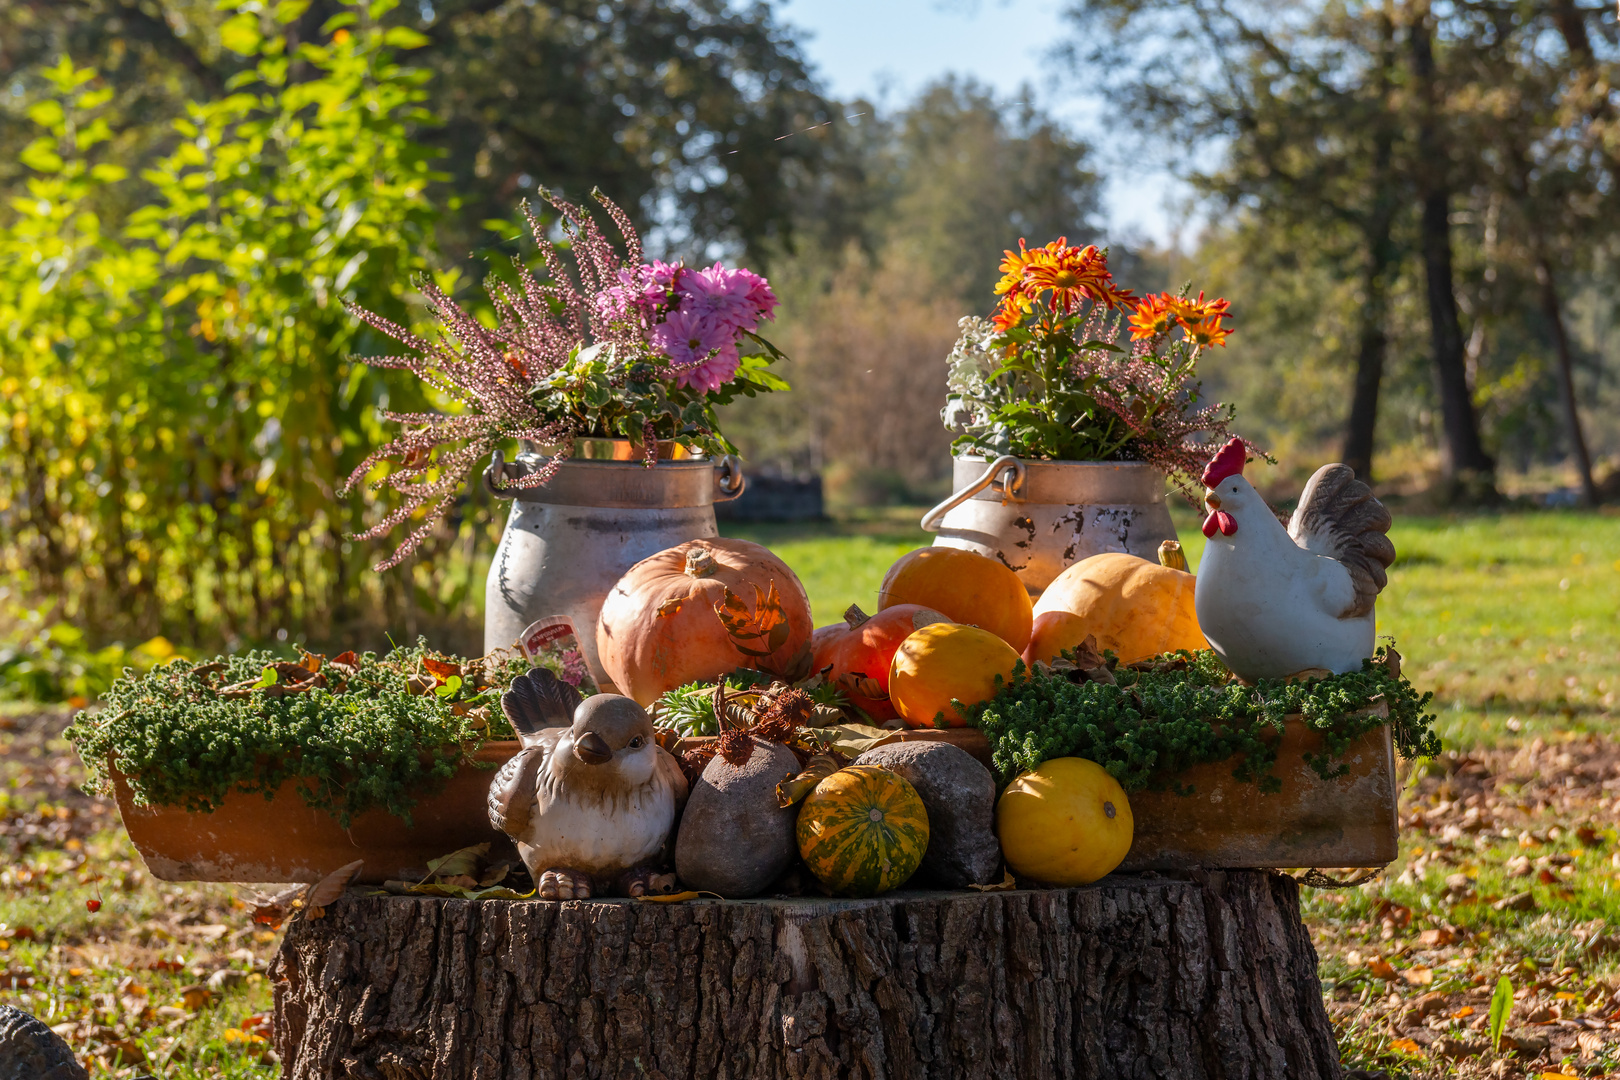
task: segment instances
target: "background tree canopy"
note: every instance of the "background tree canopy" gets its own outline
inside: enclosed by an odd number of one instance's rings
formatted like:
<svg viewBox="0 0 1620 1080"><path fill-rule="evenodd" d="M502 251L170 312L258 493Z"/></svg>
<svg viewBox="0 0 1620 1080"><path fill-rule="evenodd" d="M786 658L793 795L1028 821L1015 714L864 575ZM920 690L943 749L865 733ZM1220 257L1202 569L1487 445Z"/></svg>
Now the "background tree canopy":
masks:
<svg viewBox="0 0 1620 1080"><path fill-rule="evenodd" d="M0 596L0 631L37 653L52 622L92 644L164 634L201 644L286 640L381 644L384 627L476 650L481 568L500 525L476 488L414 563L386 576L367 572L379 551L347 539L383 512L370 498L337 499L338 482L380 437L379 407L430 406L418 386L351 360L387 349L342 310L348 299L407 320L420 311L411 281L426 273L465 297L520 248L514 208L544 185L576 199L598 185L643 222L656 251L694 261L723 256L768 272L784 303L769 336L787 351L794 392L739 403L725 422L756 468L822 473L840 505L933 499L949 476L943 364L962 316L989 311L1000 253L1018 241L1107 242L1096 153L1024 91L1013 103L970 81L946 77L903 102L831 101L769 5L706 0L230 0L0 0ZM1610 7L1568 0L1503 5L1491 0L1306 0L1278 7L1225 0L1074 0L1071 40L1050 68L1098 105L1117 150L1172 161L1213 214L1189 251L1114 241L1111 265L1138 292L1197 283L1232 300L1238 333L1205 367L1207 392L1239 404L1239 427L1302 469L1337 455L1394 488L1465 500L1569 475L1588 501L1613 493L1620 424L1615 307L1620 204L1620 41Z"/></svg>

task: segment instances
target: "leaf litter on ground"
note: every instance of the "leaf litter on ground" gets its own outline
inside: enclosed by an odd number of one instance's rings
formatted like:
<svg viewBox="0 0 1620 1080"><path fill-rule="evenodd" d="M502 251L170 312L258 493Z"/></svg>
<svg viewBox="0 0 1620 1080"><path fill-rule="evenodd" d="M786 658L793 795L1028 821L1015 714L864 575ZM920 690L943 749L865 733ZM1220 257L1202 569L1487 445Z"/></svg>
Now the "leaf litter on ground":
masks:
<svg viewBox="0 0 1620 1080"><path fill-rule="evenodd" d="M1559 742L1537 739L1521 747L1445 755L1417 767L1402 798L1400 857L1381 878L1347 891L1303 890L1303 910L1319 955L1326 1002L1347 1066L1394 1078L1620 1076L1620 838L1614 825L1620 790L1620 743L1591 735Z"/></svg>
<svg viewBox="0 0 1620 1080"><path fill-rule="evenodd" d="M42 707L21 711L12 706L0 728L0 1001L31 1013L63 1036L94 1077L162 1077L166 1080L265 1078L279 1075L279 1064L271 1048L271 996L267 970L279 937L270 922L254 922L253 890L225 885L162 882L152 878L131 846L112 801L83 794L83 768L60 733L68 721L68 710ZM92 912L86 901L99 898L103 902Z"/></svg>

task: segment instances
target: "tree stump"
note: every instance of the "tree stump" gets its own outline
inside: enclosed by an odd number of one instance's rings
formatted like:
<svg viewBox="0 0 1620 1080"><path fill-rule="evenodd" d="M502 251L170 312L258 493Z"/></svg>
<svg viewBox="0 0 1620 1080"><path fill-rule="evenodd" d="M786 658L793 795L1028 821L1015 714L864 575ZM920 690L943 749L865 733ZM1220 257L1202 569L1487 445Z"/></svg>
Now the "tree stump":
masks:
<svg viewBox="0 0 1620 1080"><path fill-rule="evenodd" d="M289 1079L361 1077L394 1080L654 1077L753 1080L983 1078L1274 1078L1340 1078L1341 1070L1293 880L1263 871L1226 871L1179 878L1117 875L1086 888L968 893L900 893L865 901L796 898L663 904L625 901L507 902L348 894L321 918L293 923L272 966L276 1008L275 1042Z"/></svg>

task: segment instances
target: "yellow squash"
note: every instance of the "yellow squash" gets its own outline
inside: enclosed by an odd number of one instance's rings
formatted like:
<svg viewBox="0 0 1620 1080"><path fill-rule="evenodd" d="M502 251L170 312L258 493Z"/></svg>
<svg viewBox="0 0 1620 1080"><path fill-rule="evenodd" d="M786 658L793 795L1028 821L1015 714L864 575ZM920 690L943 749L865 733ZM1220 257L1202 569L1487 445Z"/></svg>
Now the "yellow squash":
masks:
<svg viewBox="0 0 1620 1080"><path fill-rule="evenodd" d="M1032 771L1022 773L1009 784L996 805L996 826L1006 862L1016 876L1056 886L1088 885L1115 870L1130 850L1135 826L1123 787L1099 765L1079 757L1052 758Z"/></svg>

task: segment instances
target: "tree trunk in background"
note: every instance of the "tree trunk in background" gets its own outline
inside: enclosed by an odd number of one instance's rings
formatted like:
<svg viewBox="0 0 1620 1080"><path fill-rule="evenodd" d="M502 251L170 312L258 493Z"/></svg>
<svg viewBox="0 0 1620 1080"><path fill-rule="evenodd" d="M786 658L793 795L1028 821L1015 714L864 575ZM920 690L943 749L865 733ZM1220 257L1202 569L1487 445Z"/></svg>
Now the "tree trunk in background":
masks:
<svg viewBox="0 0 1620 1080"><path fill-rule="evenodd" d="M1545 255L1541 253L1537 258L1536 272L1543 312L1550 325L1556 355L1559 386L1571 448L1578 470L1584 505L1595 506L1600 498L1593 477L1591 460L1581 423L1574 384L1573 358L1562 315L1561 305L1551 267Z"/></svg>
<svg viewBox="0 0 1620 1080"><path fill-rule="evenodd" d="M1474 497L1494 498L1494 463L1483 448L1466 373L1465 348L1456 301L1449 220L1450 190L1446 151L1438 114L1438 98L1427 0L1419 0L1408 8L1412 71L1419 95L1417 183L1421 200L1421 249L1425 270L1433 352L1443 424L1442 469L1453 495L1462 494L1465 487Z"/></svg>
<svg viewBox="0 0 1620 1080"><path fill-rule="evenodd" d="M788 898L750 902L482 902L348 894L317 920L292 923L271 968L276 1003L275 1042L287 1080L368 1076L430 1080L657 1077L667 1080L831 1080L846 1077L933 1080L1173 1077L1183 1080L1339 1080L1341 1070L1293 880L1264 871L1227 871L1187 880L1122 874L1086 888L978 893L911 893L864 901Z"/></svg>
<svg viewBox="0 0 1620 1080"><path fill-rule="evenodd" d="M1391 231L1399 200L1392 168L1394 125L1387 111L1391 68L1394 63L1394 22L1387 12L1380 18L1381 44L1378 67L1373 76L1381 112L1374 143L1371 208L1364 221L1365 259L1356 369L1342 460L1364 481L1371 481L1379 396L1388 343L1388 276L1396 261Z"/></svg>

